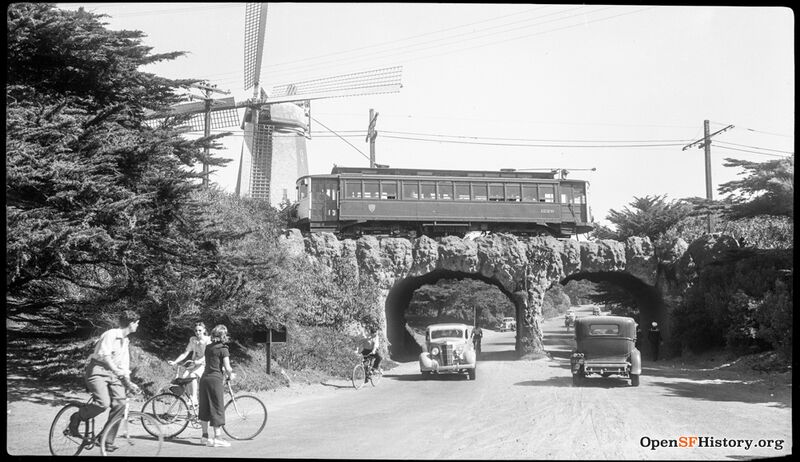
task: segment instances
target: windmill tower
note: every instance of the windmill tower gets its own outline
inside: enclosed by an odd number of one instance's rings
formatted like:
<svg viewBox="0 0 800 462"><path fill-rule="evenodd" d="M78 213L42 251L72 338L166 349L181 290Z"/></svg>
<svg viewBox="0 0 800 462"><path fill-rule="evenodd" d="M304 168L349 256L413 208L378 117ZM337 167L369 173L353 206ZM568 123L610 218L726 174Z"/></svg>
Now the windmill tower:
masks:
<svg viewBox="0 0 800 462"><path fill-rule="evenodd" d="M265 199L276 207L287 197L292 199L297 178L309 173L306 141L311 138L311 100L399 92L402 87L401 81L402 67L390 67L275 86L269 95L259 86L267 19L267 3L247 3L245 13L244 62L244 90L253 89L253 98L238 103L231 97L211 100L209 86L201 87L207 91L203 103L189 103L174 107L170 114L194 114L187 123L193 130L203 127L207 137L212 129L220 129L239 125L244 133L235 191L238 196ZM242 123L238 123L238 108L246 108Z"/></svg>

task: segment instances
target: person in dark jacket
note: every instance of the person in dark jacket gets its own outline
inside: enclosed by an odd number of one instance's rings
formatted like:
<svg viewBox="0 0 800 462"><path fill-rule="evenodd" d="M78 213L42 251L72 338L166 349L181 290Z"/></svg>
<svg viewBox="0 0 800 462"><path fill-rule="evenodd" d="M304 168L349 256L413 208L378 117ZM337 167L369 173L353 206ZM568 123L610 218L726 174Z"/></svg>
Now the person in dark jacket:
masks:
<svg viewBox="0 0 800 462"><path fill-rule="evenodd" d="M230 447L230 443L222 438L222 428L225 424L224 405L224 377L231 379L235 378L230 363L227 343L229 340L227 328L221 324L214 327L211 332L211 343L205 347L205 368L199 382L199 408L198 417L200 421L202 430L201 443L211 447ZM209 437L208 428L209 422L214 430L214 435Z"/></svg>
<svg viewBox="0 0 800 462"><path fill-rule="evenodd" d="M657 361L659 356L659 349L661 341L661 333L659 328L657 322L652 322L651 327L648 332L648 338L651 345L652 350L653 354L653 361Z"/></svg>

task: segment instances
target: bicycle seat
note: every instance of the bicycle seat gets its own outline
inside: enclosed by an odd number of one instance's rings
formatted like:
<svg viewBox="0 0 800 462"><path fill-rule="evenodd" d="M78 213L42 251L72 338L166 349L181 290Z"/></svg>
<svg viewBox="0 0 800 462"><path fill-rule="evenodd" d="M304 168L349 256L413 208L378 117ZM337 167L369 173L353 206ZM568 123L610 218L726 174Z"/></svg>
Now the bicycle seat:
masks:
<svg viewBox="0 0 800 462"><path fill-rule="evenodd" d="M195 378L197 377L189 377L185 378L176 378L171 381L172 384L181 385L185 385L190 383L197 379Z"/></svg>

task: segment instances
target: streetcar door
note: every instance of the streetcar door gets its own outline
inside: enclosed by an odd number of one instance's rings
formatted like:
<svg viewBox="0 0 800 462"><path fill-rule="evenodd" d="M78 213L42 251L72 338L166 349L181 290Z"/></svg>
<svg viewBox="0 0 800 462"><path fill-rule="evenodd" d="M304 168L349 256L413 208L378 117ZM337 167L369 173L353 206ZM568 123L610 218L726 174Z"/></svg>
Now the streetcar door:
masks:
<svg viewBox="0 0 800 462"><path fill-rule="evenodd" d="M334 222L338 220L338 178L316 178L312 180L311 189L312 196L311 211L311 218L312 222Z"/></svg>
<svg viewBox="0 0 800 462"><path fill-rule="evenodd" d="M579 221L580 213L580 209L576 210L574 202L574 194L573 185L569 183L562 183L559 185L560 195L560 200L562 212L562 221L575 223Z"/></svg>

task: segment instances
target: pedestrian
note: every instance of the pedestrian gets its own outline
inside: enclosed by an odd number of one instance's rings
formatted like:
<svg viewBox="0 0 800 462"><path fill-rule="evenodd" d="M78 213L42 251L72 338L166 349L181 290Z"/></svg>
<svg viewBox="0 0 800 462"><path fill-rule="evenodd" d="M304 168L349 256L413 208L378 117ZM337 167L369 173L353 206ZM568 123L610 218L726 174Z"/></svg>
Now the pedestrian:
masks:
<svg viewBox="0 0 800 462"><path fill-rule="evenodd" d="M653 354L653 361L657 361L659 356L659 349L661 341L661 333L658 326L657 322L652 322L651 327L648 332L648 338L650 342Z"/></svg>
<svg viewBox="0 0 800 462"><path fill-rule="evenodd" d="M483 337L482 329L478 326L476 326L472 333L473 339L472 338L475 349L477 355L481 352L481 345L482 335Z"/></svg>
<svg viewBox="0 0 800 462"><path fill-rule="evenodd" d="M205 348L212 341L203 322L197 322L195 325L195 335L191 337L183 353L173 361L168 361L168 364L173 365L179 363L188 356L192 355L188 365L184 365L184 369L181 378L194 377L200 378L205 368ZM193 382L188 382L186 386L194 407L198 407L198 400L197 385Z"/></svg>
<svg viewBox="0 0 800 462"><path fill-rule="evenodd" d="M111 408L105 426L124 410L125 388L129 389L134 393L138 393L141 389L130 381L130 364L129 341L128 336L137 331L139 323L139 316L134 310L126 310L118 316L118 328L113 328L105 331L95 343L94 349L87 362L84 372L85 384L92 397L90 402L82 406L70 417L69 432L72 437L83 438L79 430L80 422L91 419L103 413L106 409ZM119 448L114 444L116 432L112 431L108 435L106 442L106 450L110 452Z"/></svg>
<svg viewBox="0 0 800 462"><path fill-rule="evenodd" d="M222 438L222 428L225 424L224 405L224 377L233 380L235 376L230 365L228 343L229 339L227 327L221 324L214 327L211 332L211 343L205 347L205 368L199 383L199 409L198 416L202 428L201 443L211 447L230 447L230 443ZM209 423L213 428L213 435L209 437L208 427Z"/></svg>

